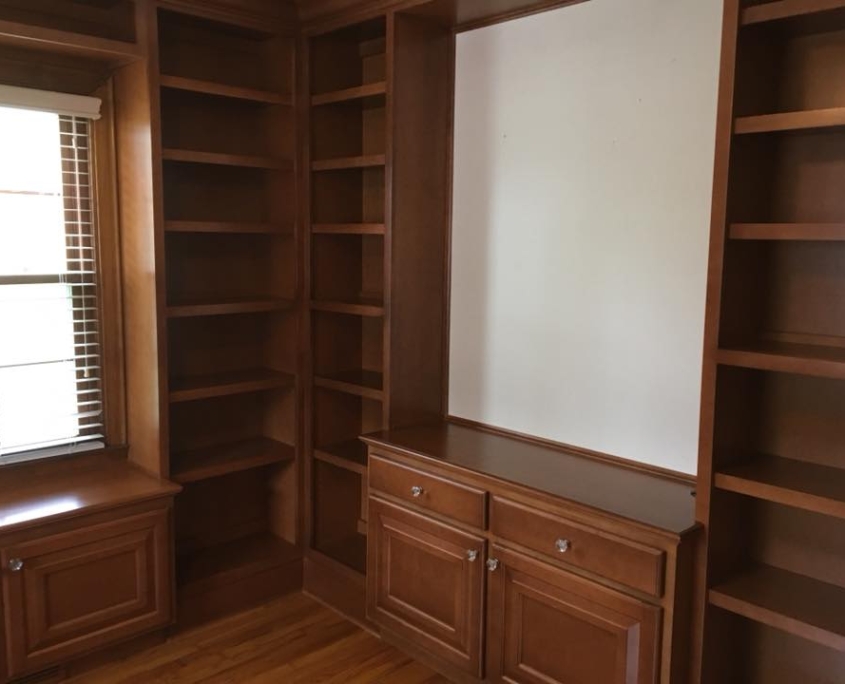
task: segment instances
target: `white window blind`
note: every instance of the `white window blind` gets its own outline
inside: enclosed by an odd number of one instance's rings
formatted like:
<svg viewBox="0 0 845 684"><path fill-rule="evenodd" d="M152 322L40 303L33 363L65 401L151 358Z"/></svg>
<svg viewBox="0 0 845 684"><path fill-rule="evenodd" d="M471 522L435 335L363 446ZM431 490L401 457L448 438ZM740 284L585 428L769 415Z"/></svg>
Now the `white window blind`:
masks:
<svg viewBox="0 0 845 684"><path fill-rule="evenodd" d="M86 117L0 106L0 339L0 463L66 452L103 439L103 408L96 239L91 167L90 120Z"/></svg>

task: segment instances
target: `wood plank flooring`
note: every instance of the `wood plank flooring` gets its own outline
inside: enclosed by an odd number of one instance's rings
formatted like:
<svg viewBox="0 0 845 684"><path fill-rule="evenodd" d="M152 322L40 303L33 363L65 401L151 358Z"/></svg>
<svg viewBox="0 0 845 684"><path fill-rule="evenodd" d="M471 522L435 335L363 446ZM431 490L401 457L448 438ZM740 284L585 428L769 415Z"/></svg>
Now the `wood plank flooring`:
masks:
<svg viewBox="0 0 845 684"><path fill-rule="evenodd" d="M406 684L448 684L447 680L302 594L294 594L252 610L176 635L161 645L68 680L74 684Z"/></svg>

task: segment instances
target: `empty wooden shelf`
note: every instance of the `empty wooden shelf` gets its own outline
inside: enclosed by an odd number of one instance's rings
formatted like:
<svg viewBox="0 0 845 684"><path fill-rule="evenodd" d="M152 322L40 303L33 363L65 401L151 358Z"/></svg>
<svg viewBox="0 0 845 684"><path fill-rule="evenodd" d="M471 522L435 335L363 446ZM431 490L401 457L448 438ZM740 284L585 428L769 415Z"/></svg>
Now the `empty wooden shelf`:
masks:
<svg viewBox="0 0 845 684"><path fill-rule="evenodd" d="M169 305L167 309L167 316L173 318L179 318L238 314L283 311L291 309L293 305L292 300L271 298L258 298L252 299L241 298L235 299L212 301L197 300L193 301L183 301Z"/></svg>
<svg viewBox="0 0 845 684"><path fill-rule="evenodd" d="M750 134L839 127L845 126L845 107L807 111L782 113L741 117L735 121L735 134Z"/></svg>
<svg viewBox="0 0 845 684"><path fill-rule="evenodd" d="M286 97L274 92L228 85L199 79L176 76L162 75L160 79L160 85L166 88L235 99L264 104L293 104Z"/></svg>
<svg viewBox="0 0 845 684"><path fill-rule="evenodd" d="M173 481L185 484L250 469L294 460L295 454L292 446L267 438L255 438L229 444L217 445L185 452L172 454L173 465L171 469Z"/></svg>
<svg viewBox="0 0 845 684"><path fill-rule="evenodd" d="M381 372L364 370L354 370L350 371L340 372L315 377L315 386L348 393L372 399L380 400L383 395L383 377Z"/></svg>
<svg viewBox="0 0 845 684"><path fill-rule="evenodd" d="M193 554L189 559L178 558L178 581L182 591L187 594L206 591L255 574L259 572L297 561L302 556L296 547L269 534L261 534L247 537L218 545Z"/></svg>
<svg viewBox="0 0 845 684"><path fill-rule="evenodd" d="M759 566L742 574L735 578L710 590L709 599L711 604L753 620L838 650L845 650L845 589L797 574L773 567Z"/></svg>
<svg viewBox="0 0 845 684"><path fill-rule="evenodd" d="M314 457L338 467L347 469L362 475L366 475L367 469L367 446L357 438L326 446L322 446L314 448Z"/></svg>
<svg viewBox="0 0 845 684"><path fill-rule="evenodd" d="M165 231L175 233L195 233L240 234L248 235L253 234L288 235L292 235L292 226L273 223L249 223L227 222L195 221L183 221L171 220L165 222Z"/></svg>
<svg viewBox="0 0 845 684"><path fill-rule="evenodd" d="M384 307L382 301L375 299L363 298L356 301L329 301L313 300L311 303L311 308L316 311L372 317L380 317L384 315Z"/></svg>
<svg viewBox="0 0 845 684"><path fill-rule="evenodd" d="M384 235L386 231L384 223L340 223L338 224L314 224L311 232L315 235Z"/></svg>
<svg viewBox="0 0 845 684"><path fill-rule="evenodd" d="M285 160L268 157L208 152L168 148L163 150L163 160L168 161L199 164L205 164L273 170L283 170L292 168L292 162Z"/></svg>
<svg viewBox="0 0 845 684"><path fill-rule="evenodd" d="M734 240L809 241L845 241L845 223L815 224L789 223L735 223L730 226L729 237Z"/></svg>
<svg viewBox="0 0 845 684"><path fill-rule="evenodd" d="M715 474L715 486L721 489L822 514L845 518L845 470L792 459L761 455L739 463L725 467Z"/></svg>
<svg viewBox="0 0 845 684"><path fill-rule="evenodd" d="M385 165L385 155L362 155L314 161L312 163L312 170L317 171L331 171L338 170L359 169L373 167L380 167Z"/></svg>
<svg viewBox="0 0 845 684"><path fill-rule="evenodd" d="M797 18L815 14L845 9L842 0L771 0L767 2L760 2L742 10L741 22L744 26L774 21Z"/></svg>
<svg viewBox="0 0 845 684"><path fill-rule="evenodd" d="M317 106L347 102L386 95L386 82L382 81L349 88L347 88L312 96L312 105Z"/></svg>
<svg viewBox="0 0 845 684"><path fill-rule="evenodd" d="M170 402L184 402L245 393L289 387L294 383L291 375L282 372L264 369L231 372L184 378L176 378L171 383Z"/></svg>
<svg viewBox="0 0 845 684"><path fill-rule="evenodd" d="M720 349L717 355L717 360L720 364L762 370L808 375L828 378L845 379L845 347L829 347L814 345L770 342L766 342L752 347L742 348Z"/></svg>

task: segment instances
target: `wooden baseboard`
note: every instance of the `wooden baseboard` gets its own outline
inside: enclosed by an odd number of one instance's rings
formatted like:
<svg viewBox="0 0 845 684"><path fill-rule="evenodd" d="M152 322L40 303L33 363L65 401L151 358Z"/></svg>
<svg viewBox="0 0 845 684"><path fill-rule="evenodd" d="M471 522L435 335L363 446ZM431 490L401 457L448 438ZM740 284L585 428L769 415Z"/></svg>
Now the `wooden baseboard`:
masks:
<svg viewBox="0 0 845 684"><path fill-rule="evenodd" d="M206 622L248 609L283 595L302 590L303 568L300 559L279 567L273 567L242 578L234 582L207 592L183 595L178 598L177 617L177 626L179 630L190 628Z"/></svg>
<svg viewBox="0 0 845 684"><path fill-rule="evenodd" d="M437 672L456 684L478 684L481 680L469 674L461 672L452 665L435 656L411 642L389 631L383 631L382 636L383 640L424 665Z"/></svg>
<svg viewBox="0 0 845 684"><path fill-rule="evenodd" d="M343 568L334 567L338 565L316 554L307 553L304 564L303 592L362 628L378 636L380 631L366 616L366 577Z"/></svg>

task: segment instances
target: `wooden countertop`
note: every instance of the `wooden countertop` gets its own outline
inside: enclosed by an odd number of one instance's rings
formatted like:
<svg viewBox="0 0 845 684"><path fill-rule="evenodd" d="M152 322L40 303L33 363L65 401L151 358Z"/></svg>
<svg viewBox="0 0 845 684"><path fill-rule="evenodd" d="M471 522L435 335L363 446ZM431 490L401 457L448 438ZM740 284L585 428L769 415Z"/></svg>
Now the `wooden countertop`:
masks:
<svg viewBox="0 0 845 684"><path fill-rule="evenodd" d="M694 490L688 483L629 466L500 435L475 428L449 423L403 429L365 435L361 439L370 446L387 448L510 483L520 485L667 532L680 535L696 526Z"/></svg>
<svg viewBox="0 0 845 684"><path fill-rule="evenodd" d="M180 486L152 476L132 465L119 455L104 453L10 466L0 469L0 534L121 506L174 495L182 490Z"/></svg>

